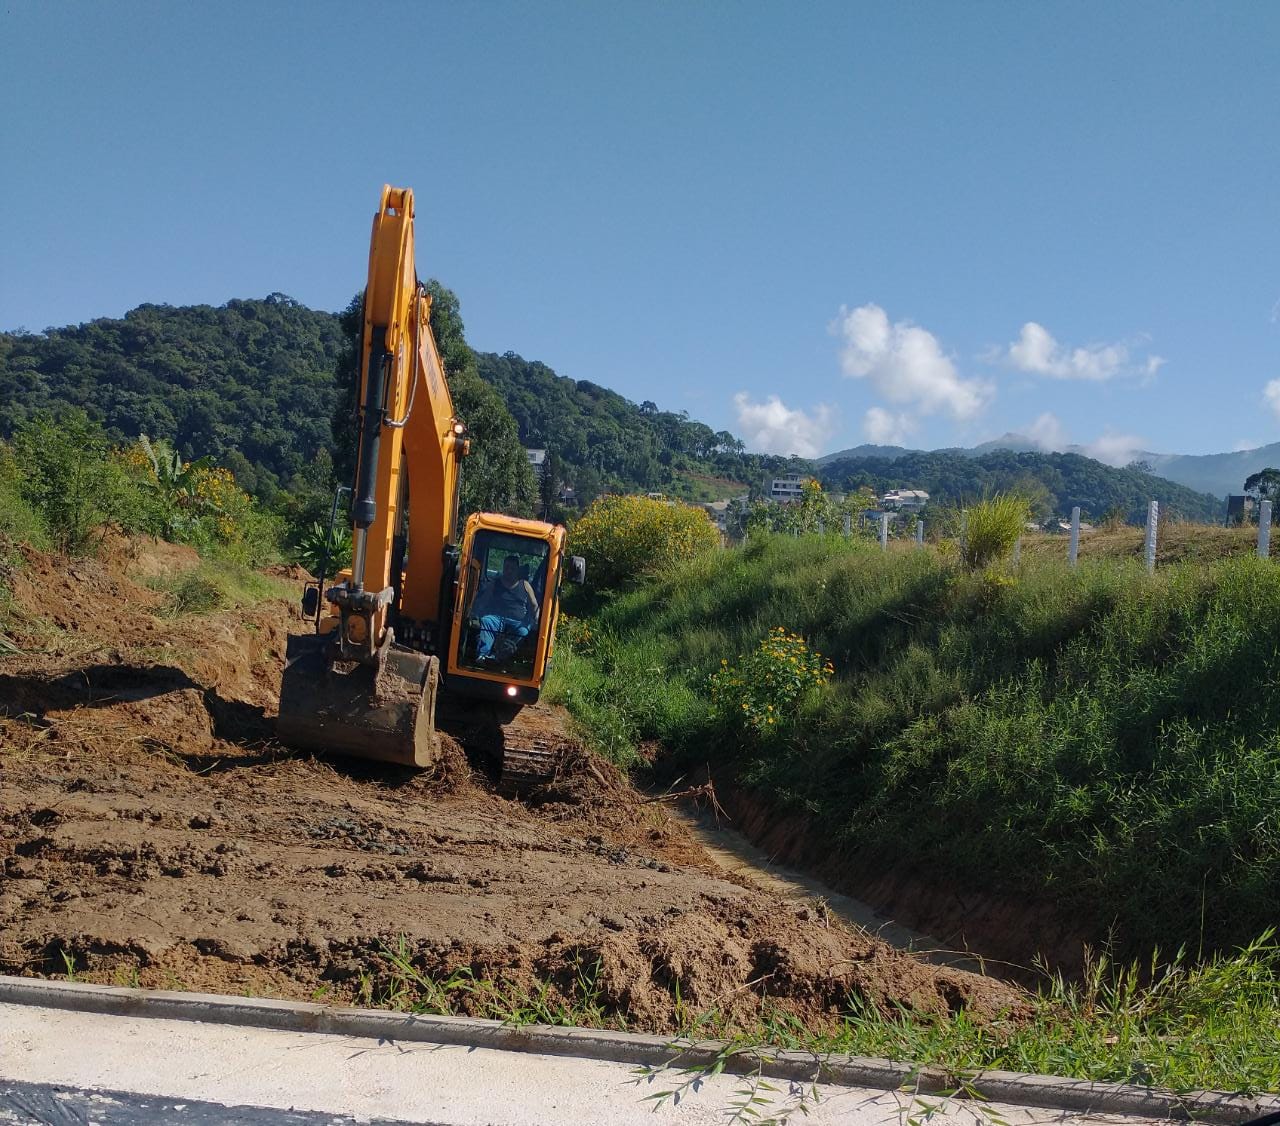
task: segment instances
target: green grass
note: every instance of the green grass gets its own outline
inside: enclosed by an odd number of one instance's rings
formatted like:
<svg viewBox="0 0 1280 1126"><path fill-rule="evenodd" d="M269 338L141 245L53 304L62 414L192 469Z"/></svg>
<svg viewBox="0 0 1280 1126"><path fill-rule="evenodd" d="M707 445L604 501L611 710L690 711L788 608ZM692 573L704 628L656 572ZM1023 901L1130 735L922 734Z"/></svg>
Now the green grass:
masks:
<svg viewBox="0 0 1280 1126"><path fill-rule="evenodd" d="M676 571L666 580L617 599L592 614L590 641L562 647L551 694L567 703L602 751L626 764L644 742L659 742L675 761L730 772L783 814L800 814L850 866L912 862L942 881L1053 901L1097 938L1125 954L1184 946L1193 952L1235 949L1276 923L1280 889L1280 567L1249 557L1173 565L1148 576L1138 561L1100 560L1070 571L1060 560L1034 560L1004 574L967 573L932 550L880 550L834 537L764 538ZM836 679L771 740L717 723L708 705L708 677L722 659L736 660L777 624L799 632L836 666Z"/></svg>
<svg viewBox="0 0 1280 1126"><path fill-rule="evenodd" d="M1280 1089L1280 961L1270 934L1236 954L1194 965L1182 953L1171 960L1117 965L1103 958L1090 963L1081 982L1049 977L1034 999L1029 1020L981 1025L961 1012L939 1022L922 1022L905 1015L886 1017L864 1006L827 1043L838 1051L936 1064L961 1074L985 1068L1059 1075L1086 1080L1139 1083L1183 1091L1200 1088L1255 1092ZM798 1038L787 1046L804 1046Z"/></svg>
<svg viewBox="0 0 1280 1126"><path fill-rule="evenodd" d="M1031 1072L1095 1081L1129 1082L1183 1091L1203 1088L1245 1092L1280 1091L1280 951L1268 936L1237 953L1193 964L1184 956L1123 965L1097 958L1079 981L1046 976L1042 989L1028 998L1027 1014L982 1022L962 1010L944 1018L928 1018L905 1009L885 1014L856 996L834 1026L817 1032L804 1026L776 1000L762 994L755 1025L730 1024L717 1010L693 1013L674 1003L682 1016L673 1038L725 1040L735 1050L768 1046L828 1054L875 1056L944 1068L960 1078L986 1068ZM486 977L465 967L439 978L417 969L411 947L402 939L382 951L382 970L363 979L361 1001L402 1011L479 1016L515 1024L571 1025L625 1030L633 1025L628 1013L611 1004L598 985L595 966L583 965L572 982L522 984Z"/></svg>
<svg viewBox="0 0 1280 1126"><path fill-rule="evenodd" d="M275 598L293 599L297 595L296 585L264 575L240 563L206 558L191 570L150 580L148 585L166 595L165 612L171 616L205 613L244 606Z"/></svg>

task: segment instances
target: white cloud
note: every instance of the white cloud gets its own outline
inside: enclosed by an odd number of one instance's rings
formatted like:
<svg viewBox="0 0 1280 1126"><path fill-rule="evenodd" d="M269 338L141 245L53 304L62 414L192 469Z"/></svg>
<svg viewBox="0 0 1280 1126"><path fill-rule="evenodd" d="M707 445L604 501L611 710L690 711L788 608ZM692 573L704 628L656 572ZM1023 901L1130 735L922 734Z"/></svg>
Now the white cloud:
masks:
<svg viewBox="0 0 1280 1126"><path fill-rule="evenodd" d="M1280 379L1275 379L1270 381L1265 387L1263 393L1264 400L1271 409L1280 417Z"/></svg>
<svg viewBox="0 0 1280 1126"><path fill-rule="evenodd" d="M748 446L759 452L788 455L794 454L807 458L817 457L837 427L835 413L828 405L820 404L810 412L786 407L777 395L770 395L764 403L754 403L745 391L734 395L738 428Z"/></svg>
<svg viewBox="0 0 1280 1126"><path fill-rule="evenodd" d="M1092 441L1082 444L1074 444L1061 421L1053 413L1046 412L1039 416L1021 431L1022 435L1044 452L1076 452L1114 466L1125 466L1140 456L1141 452L1148 444L1146 439L1132 434L1117 433L1109 429Z"/></svg>
<svg viewBox="0 0 1280 1126"><path fill-rule="evenodd" d="M868 380L882 397L892 403L911 404L923 415L945 410L959 420L971 419L981 412L994 392L992 384L962 377L933 334L907 321L891 322L883 309L873 303L850 310L843 305L830 330L842 338L841 363L845 376Z"/></svg>
<svg viewBox="0 0 1280 1126"><path fill-rule="evenodd" d="M1065 430L1060 420L1054 414L1046 412L1037 417L1026 429L1025 436L1039 448L1047 452L1061 451L1067 448L1068 442Z"/></svg>
<svg viewBox="0 0 1280 1126"><path fill-rule="evenodd" d="M1027 322L1023 326L1018 340L1009 345L1002 358L1019 371L1061 379L1101 382L1120 377L1153 378L1166 360L1156 355L1132 356L1130 344L1124 342L1069 348L1059 343L1046 328L1035 322Z"/></svg>
<svg viewBox="0 0 1280 1126"><path fill-rule="evenodd" d="M1134 460L1146 444L1146 440L1138 436L1113 432L1109 430L1102 435L1082 448L1086 455L1104 463L1114 466L1124 466Z"/></svg>
<svg viewBox="0 0 1280 1126"><path fill-rule="evenodd" d="M1257 440L1249 438L1240 438L1233 446L1233 452L1247 452L1259 447L1261 444Z"/></svg>
<svg viewBox="0 0 1280 1126"><path fill-rule="evenodd" d="M880 445L903 445L918 428L914 419L906 413L894 413L879 407L872 407L864 415L863 432L869 442Z"/></svg>

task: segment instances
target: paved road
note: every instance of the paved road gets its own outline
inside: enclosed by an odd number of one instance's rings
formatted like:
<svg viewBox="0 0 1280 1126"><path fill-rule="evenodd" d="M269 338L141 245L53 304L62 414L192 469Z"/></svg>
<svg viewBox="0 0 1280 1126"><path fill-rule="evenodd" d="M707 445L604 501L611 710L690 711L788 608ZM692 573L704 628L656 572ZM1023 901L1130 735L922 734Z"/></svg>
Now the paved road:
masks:
<svg viewBox="0 0 1280 1126"><path fill-rule="evenodd" d="M719 1075L654 1110L649 1096L675 1086L685 1077L671 1073L647 1081L630 1065L568 1057L162 1019L88 1013L0 1003L0 1123L62 1122L135 1123L243 1123L247 1126L432 1123L442 1126L526 1126L545 1123L650 1126L722 1124L746 1087L741 1077ZM823 1085L792 1120L811 1126L901 1126L921 1107L902 1094ZM1142 1126L1149 1119L1077 1115L1001 1105L952 1102L929 1118L931 1126L967 1126L1104 1123ZM799 1106L801 1090L779 1081L760 1111L777 1116Z"/></svg>

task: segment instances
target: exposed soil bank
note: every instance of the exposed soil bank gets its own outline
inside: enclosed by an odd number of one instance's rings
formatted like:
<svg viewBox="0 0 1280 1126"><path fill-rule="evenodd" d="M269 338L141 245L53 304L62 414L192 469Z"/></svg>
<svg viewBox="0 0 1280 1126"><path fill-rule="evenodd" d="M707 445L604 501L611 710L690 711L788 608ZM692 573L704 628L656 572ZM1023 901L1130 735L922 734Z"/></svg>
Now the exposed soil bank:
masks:
<svg viewBox="0 0 1280 1126"><path fill-rule="evenodd" d="M569 998L589 978L606 1009L639 1029L669 1032L679 1010L718 1009L745 1024L755 1020L764 996L816 1028L834 1020L853 991L887 1009L900 1003L928 1013L966 1008L978 1017L1021 1005L1018 992L996 981L925 963L831 917L721 872L687 828L658 803L648 803L609 765L578 753L560 777L521 802L502 797L454 744L433 774L293 754L273 741L278 682L287 631L302 627L283 601L236 612L172 619L159 616L160 598L128 577L138 559L69 565L34 553L12 584L22 616L8 634L21 651L0 663L0 971L39 975L75 973L91 981L347 1001L382 995L395 984L386 953L399 949L422 973L441 977L460 969L522 988L549 981L552 999ZM545 708L544 722L563 726L563 716Z"/></svg>
<svg viewBox="0 0 1280 1126"><path fill-rule="evenodd" d="M674 813L689 829L715 864L731 875L761 889L796 902L812 904L849 925L867 931L898 949L914 953L935 964L953 966L983 973L980 961L966 952L947 949L940 940L906 926L877 911L868 903L837 891L828 885L801 872L782 865L731 826L731 822L707 809L693 810L676 807Z"/></svg>
<svg viewBox="0 0 1280 1126"><path fill-rule="evenodd" d="M987 973L1024 981L1041 976L1041 963L1070 974L1080 970L1088 938L1051 904L996 891L967 888L939 880L907 866L890 867L874 866L834 851L829 842L818 838L806 820L793 814L777 812L767 798L717 778L716 791L736 830L773 864L784 864L850 897L875 917L892 920L909 932L929 935L928 948L960 955L960 964L981 965ZM918 940L912 948L923 949Z"/></svg>

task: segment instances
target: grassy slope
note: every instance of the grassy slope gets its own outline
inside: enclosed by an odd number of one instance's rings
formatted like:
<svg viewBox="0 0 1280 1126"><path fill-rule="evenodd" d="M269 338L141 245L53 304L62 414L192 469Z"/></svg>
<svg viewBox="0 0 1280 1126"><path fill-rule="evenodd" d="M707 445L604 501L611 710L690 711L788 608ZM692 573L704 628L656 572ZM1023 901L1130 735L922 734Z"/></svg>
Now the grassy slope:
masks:
<svg viewBox="0 0 1280 1126"><path fill-rule="evenodd" d="M781 811L801 813L850 864L904 860L972 886L1052 896L1101 938L1111 931L1122 950L1231 949L1274 925L1280 890L1280 569L1251 557L1171 565L1149 578L1136 561L1100 559L1071 572L1060 561L1029 558L1014 581L961 574L932 550L883 553L854 542L767 539L715 557L611 603L592 618L593 637L565 647L556 688L617 758L647 739L698 762L730 768ZM722 658L744 654L775 624L800 631L837 665L836 681L768 743L725 730L711 713L705 683Z"/></svg>

